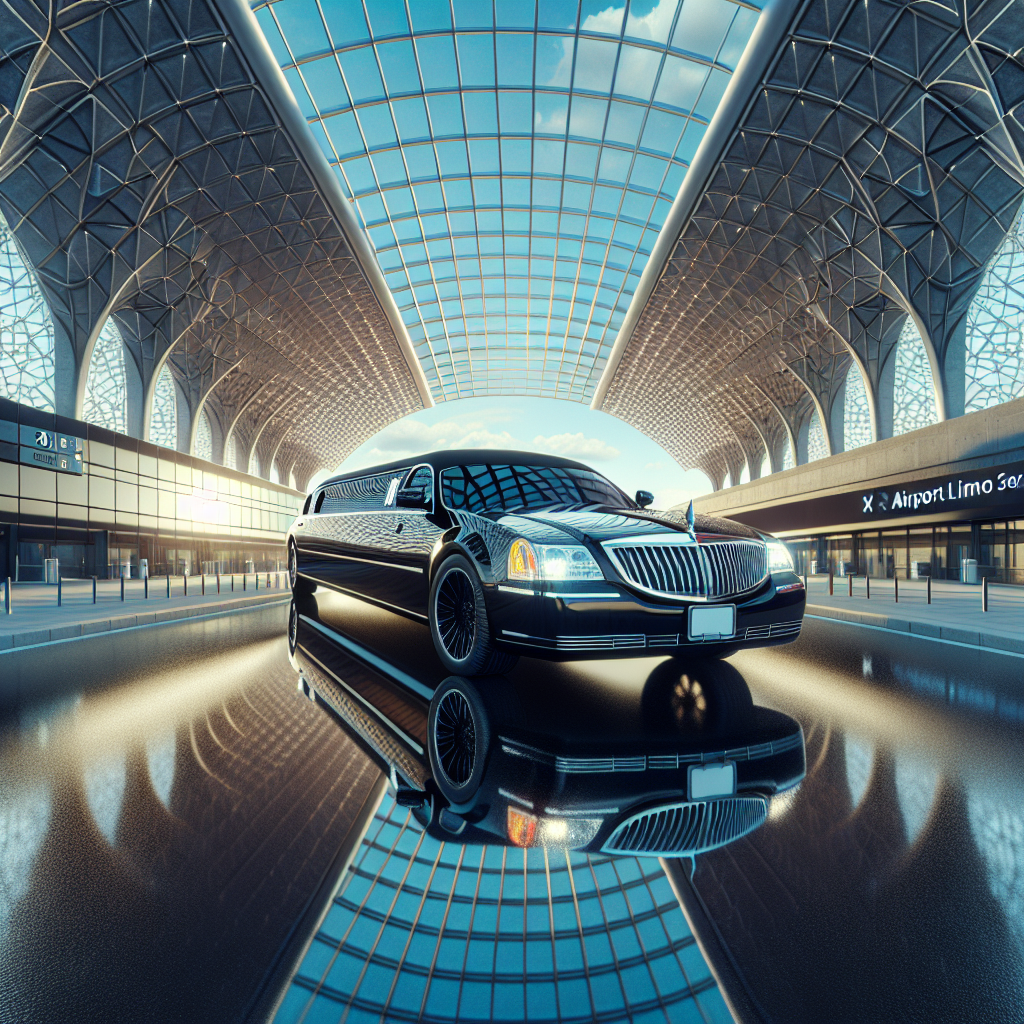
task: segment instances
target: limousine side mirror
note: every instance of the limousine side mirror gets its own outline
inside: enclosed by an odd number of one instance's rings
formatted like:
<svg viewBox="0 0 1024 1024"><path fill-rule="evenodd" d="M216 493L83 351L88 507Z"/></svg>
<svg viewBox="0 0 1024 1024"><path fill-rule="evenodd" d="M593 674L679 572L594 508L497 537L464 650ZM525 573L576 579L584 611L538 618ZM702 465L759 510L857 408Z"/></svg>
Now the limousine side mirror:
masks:
<svg viewBox="0 0 1024 1024"><path fill-rule="evenodd" d="M430 507L430 501L425 488L414 488L407 487L398 490L396 497L396 506L401 508L420 509L426 509Z"/></svg>
<svg viewBox="0 0 1024 1024"><path fill-rule="evenodd" d="M643 509L652 504L654 500L654 496L652 492L645 490L638 490L635 495L635 502Z"/></svg>

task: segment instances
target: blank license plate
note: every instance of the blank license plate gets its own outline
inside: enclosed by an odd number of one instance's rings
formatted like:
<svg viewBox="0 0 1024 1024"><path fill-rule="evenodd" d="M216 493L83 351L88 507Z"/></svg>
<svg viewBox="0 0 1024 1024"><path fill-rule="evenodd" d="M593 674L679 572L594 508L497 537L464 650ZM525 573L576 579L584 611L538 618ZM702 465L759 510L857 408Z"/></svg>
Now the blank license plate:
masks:
<svg viewBox="0 0 1024 1024"><path fill-rule="evenodd" d="M734 761L703 766L691 766L689 770L689 800L695 800L734 795L736 791L736 767Z"/></svg>
<svg viewBox="0 0 1024 1024"><path fill-rule="evenodd" d="M732 637L735 632L735 621L736 609L734 605L718 605L703 607L693 607L689 608L688 636L690 640L697 640L715 637Z"/></svg>

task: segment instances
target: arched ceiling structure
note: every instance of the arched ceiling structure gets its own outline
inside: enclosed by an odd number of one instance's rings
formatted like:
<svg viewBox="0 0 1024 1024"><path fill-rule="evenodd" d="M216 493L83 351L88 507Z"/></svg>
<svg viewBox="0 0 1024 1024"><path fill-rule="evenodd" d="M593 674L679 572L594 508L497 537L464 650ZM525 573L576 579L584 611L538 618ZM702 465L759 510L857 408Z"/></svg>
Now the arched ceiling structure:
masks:
<svg viewBox="0 0 1024 1024"><path fill-rule="evenodd" d="M131 431L143 434L157 374L168 364L189 406L191 442L202 410L210 417L215 462L229 450L302 483L393 420L434 401L486 394L537 394L591 402L653 436L684 466L699 465L717 484L768 457L775 470L816 411L831 445L850 362L863 368L877 438L887 431L882 399L892 384L893 349L908 314L920 328L933 368L940 416L963 412L962 325L986 261L999 244L1024 196L1022 0L771 0L765 5L738 0L446 0L257 0L162 0L52 4L39 0L0 0L0 209L35 270L55 318L57 411L79 413L91 349L108 315L116 317L147 400Z"/></svg>
<svg viewBox="0 0 1024 1024"><path fill-rule="evenodd" d="M1020 205L1024 187L1024 5L1018 2L813 0L801 4L765 72L732 99L737 113L690 171L663 239L664 252L635 297L593 404L638 426L665 446L683 465L698 464L717 482L746 459L755 475L761 462L747 453L773 452L772 423L795 435L815 410L835 448L837 407L851 360L861 365L868 387L876 438L889 435L881 410L900 330L909 314L919 326L932 366L940 417L963 413L963 323L986 262L1002 241Z"/></svg>
<svg viewBox="0 0 1024 1024"><path fill-rule="evenodd" d="M201 408L218 424L220 438L237 437L245 460L256 445L266 474L275 458L285 481L291 471L301 484L319 466L336 464L368 434L431 400L397 309L359 228L305 131L289 131L287 117L236 45L229 21L205 0L166 0L64 4L10 0L0 6L0 208L33 266L52 311L57 333L57 411L80 416L90 353L108 314L116 317L146 394L167 361L189 402L193 424ZM144 414L134 430L141 435L150 419Z"/></svg>

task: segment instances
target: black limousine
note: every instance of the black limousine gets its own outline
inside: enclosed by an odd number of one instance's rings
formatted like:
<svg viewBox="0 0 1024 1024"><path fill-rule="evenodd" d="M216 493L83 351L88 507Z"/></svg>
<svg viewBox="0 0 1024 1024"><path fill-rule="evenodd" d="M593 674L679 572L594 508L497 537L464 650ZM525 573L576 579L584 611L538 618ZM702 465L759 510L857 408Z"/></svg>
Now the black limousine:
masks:
<svg viewBox="0 0 1024 1024"><path fill-rule="evenodd" d="M437 654L448 671L464 675L506 672L520 653L559 660L700 651L701 656L723 656L738 649L791 642L800 633L806 596L785 544L741 524L698 514L647 509L653 496L641 490L633 500L590 467L561 458L512 451L465 450L434 453L331 478L309 494L287 537L290 581L294 595L311 594L318 585L342 591L429 623Z"/></svg>
<svg viewBox="0 0 1024 1024"><path fill-rule="evenodd" d="M799 722L780 712L755 705L745 680L728 661L663 659L641 681L633 677L610 698L599 686L581 686L577 674L552 665L497 678L437 677L409 643L400 638L389 657L367 646L366 637L343 631L344 611L336 594L295 598L289 616L289 652L299 691L327 712L387 775L398 804L408 807L430 835L445 842L581 850L594 853L673 857L695 855L727 844L758 828L777 805L783 811L806 772L804 737Z"/></svg>

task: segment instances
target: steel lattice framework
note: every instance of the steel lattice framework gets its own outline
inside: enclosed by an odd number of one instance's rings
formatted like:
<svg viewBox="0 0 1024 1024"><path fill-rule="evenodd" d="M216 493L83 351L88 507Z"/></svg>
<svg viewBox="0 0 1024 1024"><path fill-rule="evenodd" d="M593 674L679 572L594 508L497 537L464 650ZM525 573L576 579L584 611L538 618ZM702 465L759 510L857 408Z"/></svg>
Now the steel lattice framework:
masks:
<svg viewBox="0 0 1024 1024"><path fill-rule="evenodd" d="M804 460L809 419L816 410L832 451L841 451L845 383L852 360L865 375L874 437L891 437L894 354L908 315L925 343L939 419L963 413L966 317L986 263L1002 242L1021 204L1024 181L1024 64L1021 48L1024 6L1019 2L813 0L802 3L719 155L709 164L708 185L695 199L666 263L632 330L622 329L595 403L655 437L684 465L699 465L719 487L727 473L736 481L745 461L756 477L765 451L774 469L783 468L782 447L789 440Z"/></svg>
<svg viewBox="0 0 1024 1024"><path fill-rule="evenodd" d="M387 288L372 282L340 212L320 183L218 10L202 0L138 0L62 4L9 0L0 5L0 210L32 265L55 322L56 412L82 416L90 357L110 314L121 331L144 400L128 405L128 432L145 437L158 373L168 365L185 395L194 438L201 409L210 415L213 458L221 461L226 440L236 441L244 465L254 450L267 473L276 462L282 481L293 472L300 487L317 467L335 464L371 433L430 400Z"/></svg>

